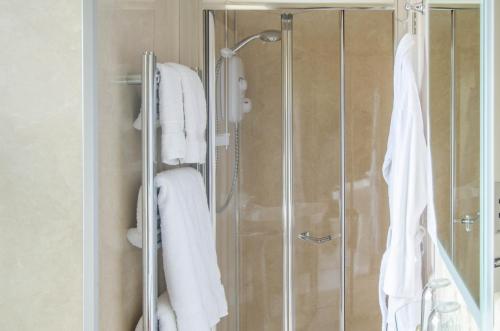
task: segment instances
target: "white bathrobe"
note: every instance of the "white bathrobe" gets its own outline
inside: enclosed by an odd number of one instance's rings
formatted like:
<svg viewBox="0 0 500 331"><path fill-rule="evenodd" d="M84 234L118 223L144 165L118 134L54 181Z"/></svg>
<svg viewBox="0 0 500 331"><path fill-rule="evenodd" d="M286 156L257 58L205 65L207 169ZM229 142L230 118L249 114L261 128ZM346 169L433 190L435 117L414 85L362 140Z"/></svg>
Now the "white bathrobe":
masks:
<svg viewBox="0 0 500 331"><path fill-rule="evenodd" d="M390 224L387 241L387 248L382 259L379 288L379 298L382 314L382 330L396 330L395 312L406 304L420 298L422 289L422 261L421 242L426 230L420 226L420 219L427 205L432 208L432 175L429 150L426 140L417 77L417 43L414 35L407 34L401 40L396 53L394 69L394 99L388 145L383 167L383 174L389 190ZM418 304L397 316L404 317L404 326L399 325L399 330L414 330L419 321ZM434 225L429 225L429 229L434 231ZM431 224L435 224L432 216Z"/></svg>

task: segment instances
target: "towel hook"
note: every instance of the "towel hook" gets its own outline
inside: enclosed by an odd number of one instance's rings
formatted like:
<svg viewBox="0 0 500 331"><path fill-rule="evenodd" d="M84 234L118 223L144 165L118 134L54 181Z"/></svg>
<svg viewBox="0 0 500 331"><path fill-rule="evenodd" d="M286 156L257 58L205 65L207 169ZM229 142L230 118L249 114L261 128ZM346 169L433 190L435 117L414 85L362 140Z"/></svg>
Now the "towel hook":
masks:
<svg viewBox="0 0 500 331"><path fill-rule="evenodd" d="M411 24L412 34L416 34L416 13L419 13L424 14L424 6L423 2L413 3L407 1L404 8L406 12L406 14L405 18L401 19L400 20L397 16L396 19L397 21L402 23L407 22L411 15L412 20Z"/></svg>

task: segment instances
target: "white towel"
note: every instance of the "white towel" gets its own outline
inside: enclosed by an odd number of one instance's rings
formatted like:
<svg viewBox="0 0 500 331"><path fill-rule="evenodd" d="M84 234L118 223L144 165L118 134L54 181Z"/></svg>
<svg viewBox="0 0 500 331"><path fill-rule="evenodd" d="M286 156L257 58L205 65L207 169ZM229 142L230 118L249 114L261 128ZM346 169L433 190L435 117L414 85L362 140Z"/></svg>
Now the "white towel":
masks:
<svg viewBox="0 0 500 331"><path fill-rule="evenodd" d="M174 63L169 63L169 65L176 69L180 75L183 95L183 101L185 120L186 146L186 152L182 163L205 163L206 157L206 140L205 136L207 119L207 110L205 94L203 85L197 73L186 66Z"/></svg>
<svg viewBox="0 0 500 331"><path fill-rule="evenodd" d="M139 189L136 206L136 226L137 227L128 229L127 234L127 238L130 243L134 246L140 248L142 247L142 191L142 185Z"/></svg>
<svg viewBox="0 0 500 331"><path fill-rule="evenodd" d="M207 108L203 84L196 72L185 66L174 63L167 63L163 64L156 64L161 76L158 95L159 101L159 121L162 129L161 142L161 161L167 164L174 165L182 163L205 163L206 157L206 140ZM142 116L140 112L132 126L140 131L142 127Z"/></svg>
<svg viewBox="0 0 500 331"><path fill-rule="evenodd" d="M158 91L159 107L159 118L162 131L161 138L161 158L162 162L171 165L179 164L180 160L186 156L186 144L184 115L183 92L181 77L178 70L168 63L166 64L156 64L160 74L160 82Z"/></svg>
<svg viewBox="0 0 500 331"><path fill-rule="evenodd" d="M158 202L161 220L161 233L165 276L172 306L177 318L177 324L179 331L207 331L212 327L217 324L221 317L227 315L227 304L220 278L220 273L217 263L214 238L203 180L200 174L192 168L181 168L162 172L154 178L159 189Z"/></svg>
<svg viewBox="0 0 500 331"><path fill-rule="evenodd" d="M170 302L168 298L168 292L164 292L158 299L157 308L157 316L159 323L159 331L177 331L178 329L176 323L176 319L175 314L172 309ZM143 331L143 318L142 316L136 326L135 331Z"/></svg>
<svg viewBox="0 0 500 331"><path fill-rule="evenodd" d="M142 248L142 227L143 223L142 212L142 185L139 189L137 198L136 211L136 227L128 229L127 234L127 238L130 243L135 247ZM158 217L158 223L159 221L159 214Z"/></svg>

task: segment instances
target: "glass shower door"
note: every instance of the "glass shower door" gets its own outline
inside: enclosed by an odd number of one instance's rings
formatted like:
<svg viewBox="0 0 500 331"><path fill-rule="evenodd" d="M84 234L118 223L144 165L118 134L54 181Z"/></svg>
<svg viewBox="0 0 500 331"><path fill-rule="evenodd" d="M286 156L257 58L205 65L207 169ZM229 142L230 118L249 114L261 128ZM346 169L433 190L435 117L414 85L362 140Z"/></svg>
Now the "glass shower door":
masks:
<svg viewBox="0 0 500 331"><path fill-rule="evenodd" d="M295 330L341 330L342 323L345 330L379 330L381 321L378 300L378 282L381 257L385 249L389 216L386 184L381 171L386 149L392 108L393 18L391 11L328 10L299 12L293 15L293 166L294 250L293 254ZM341 186L343 179L345 187L344 204L345 211L344 230L345 238L340 237L342 230L341 207ZM344 107L344 119L340 118L342 103ZM341 177L342 158L344 165L344 178ZM320 244L315 240L322 238ZM345 249L342 255L342 244Z"/></svg>
<svg viewBox="0 0 500 331"><path fill-rule="evenodd" d="M455 129L454 142L455 156L453 163L455 170L454 196L455 220L453 227L453 241L454 253L453 260L471 293L479 303L479 272L480 254L479 250L480 234L479 213L480 167L480 118L479 114L480 104L479 63L480 59L479 10L455 10L455 32L454 55L455 61L454 70L455 76L454 93L454 115Z"/></svg>
<svg viewBox="0 0 500 331"><path fill-rule="evenodd" d="M216 217L217 249L222 278L229 305L229 314L217 326L217 331L281 331L283 327L283 281L282 160L281 76L281 51L280 42L262 42L258 39L243 46L235 55L241 60L245 82L240 81L238 85L246 88L245 95L251 105L249 111L244 113L241 120L237 122L228 117L229 87L223 82L231 80L225 75L231 71L224 63L216 91L222 96L217 108L220 113L216 122L217 135L222 138L227 131L229 138L227 146L222 143L216 147L216 166L217 212ZM214 11L215 59L219 58L220 49L233 47L241 41L267 30L280 30L281 18L279 14L259 11ZM226 201L230 202L224 207Z"/></svg>
<svg viewBox="0 0 500 331"><path fill-rule="evenodd" d="M338 330L339 322L341 271L340 257L341 239L337 236L340 232L339 203L340 177L340 29L338 11L323 11L319 12L303 12L293 15L293 189L294 247L293 258L295 330ZM331 235L332 239L317 243L306 238L311 237L321 238ZM301 236L306 240L300 240L297 236Z"/></svg>
<svg viewBox="0 0 500 331"><path fill-rule="evenodd" d="M228 122L229 146L217 146L217 206L222 205L231 189L236 167L237 179L233 197L227 207L217 213L217 239L219 263L230 306L229 315L218 325L218 330L278 331L285 330L378 330L380 326L378 302L378 275L381 257L384 250L388 222L387 193L381 171L386 145L392 107L393 21L391 11L332 10L296 11L290 14L272 11L215 11L216 52L267 30L282 30L282 42L249 43L237 52L245 69L246 95L251 101L251 110L237 123ZM217 134L225 133L225 121L217 121ZM343 209L345 213L344 223L340 215ZM344 118L340 116L344 104Z"/></svg>

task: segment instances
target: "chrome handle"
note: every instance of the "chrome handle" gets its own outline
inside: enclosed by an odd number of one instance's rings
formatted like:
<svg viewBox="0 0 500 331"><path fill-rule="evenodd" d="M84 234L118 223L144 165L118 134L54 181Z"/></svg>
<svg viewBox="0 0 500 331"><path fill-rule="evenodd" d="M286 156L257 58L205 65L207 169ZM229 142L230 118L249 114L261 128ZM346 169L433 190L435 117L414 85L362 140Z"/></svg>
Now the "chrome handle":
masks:
<svg viewBox="0 0 500 331"><path fill-rule="evenodd" d="M310 232L308 231L306 232L304 232L298 235L298 238L305 241L310 241L316 244L322 244L326 242L330 241L337 238L340 238L340 235L329 235L322 237L318 237L312 236Z"/></svg>
<svg viewBox="0 0 500 331"><path fill-rule="evenodd" d="M467 232L471 232L473 224L475 223L478 218L478 216L474 216L467 214L458 219L454 221L456 223L460 222L461 224L465 225L465 231Z"/></svg>
<svg viewBox="0 0 500 331"><path fill-rule="evenodd" d="M494 259L494 268L499 268L500 266L500 257L499 259L498 257Z"/></svg>

